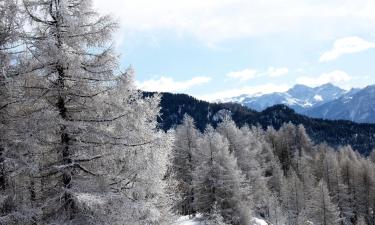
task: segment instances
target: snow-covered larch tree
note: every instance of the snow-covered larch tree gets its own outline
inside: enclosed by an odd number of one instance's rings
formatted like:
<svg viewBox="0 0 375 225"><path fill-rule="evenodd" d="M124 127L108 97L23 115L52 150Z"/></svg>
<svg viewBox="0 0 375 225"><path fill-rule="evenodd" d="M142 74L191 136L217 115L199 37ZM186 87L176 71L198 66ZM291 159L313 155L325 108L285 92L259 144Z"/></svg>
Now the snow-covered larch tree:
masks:
<svg viewBox="0 0 375 225"><path fill-rule="evenodd" d="M14 70L14 66L12 62L14 59L14 50L18 37L17 33L19 30L19 8L15 1L11 0L8 1L0 0L0 190L4 191L8 184L8 176L6 167L6 158L8 154L7 147L11 138L8 137L10 126L9 127L10 117L9 106L13 103L14 99L12 99L11 92L9 88L9 84L11 81L12 70Z"/></svg>
<svg viewBox="0 0 375 225"><path fill-rule="evenodd" d="M0 3L0 190L4 191L7 186L7 176L6 161L6 146L5 146L7 142L6 137L6 130L7 132L6 124L8 121L7 112L6 110L9 104L9 94L7 88L7 76L8 69L11 65L11 54L8 50L14 41L13 42L14 36L13 30L15 29L13 20L15 12L13 1L9 1L1 0Z"/></svg>
<svg viewBox="0 0 375 225"><path fill-rule="evenodd" d="M270 195L272 196L268 196L267 201L268 199L267 205L268 211L266 217L265 215L265 219L269 222L274 225L280 225L287 224L286 221L286 217L282 207L280 203L280 201L276 195Z"/></svg>
<svg viewBox="0 0 375 225"><path fill-rule="evenodd" d="M207 225L227 225L224 221L224 219L220 213L218 209L216 203L213 207L213 209L209 216L205 219L204 224Z"/></svg>
<svg viewBox="0 0 375 225"><path fill-rule="evenodd" d="M229 144L226 138L221 135L210 126L209 125L204 134L203 140L200 145L200 149L202 152L203 163L195 169L194 177L195 199L195 210L209 216L213 211L215 204L226 222L232 224L248 224L250 221L250 217L251 205L247 198L248 196L248 192L245 177L242 172L238 167L236 158L233 154L229 153Z"/></svg>
<svg viewBox="0 0 375 225"><path fill-rule="evenodd" d="M242 171L248 181L250 190L249 195L252 200L255 213L260 214L264 216L266 209L267 202L266 198L270 195L266 183L264 176L265 165L264 161L263 148L264 147L261 138L257 136L256 129L251 129L247 126L245 126L240 129L237 127L233 120L226 116L218 126L217 130L222 136L227 138L229 145L229 150L237 159L238 166Z"/></svg>
<svg viewBox="0 0 375 225"><path fill-rule="evenodd" d="M296 225L297 223L298 217L300 214L304 209L305 205L304 192L304 188L303 184L296 173L291 169L287 178L283 180L281 193L282 195L282 201L285 208L285 210L287 218L287 224L292 225Z"/></svg>
<svg viewBox="0 0 375 225"><path fill-rule="evenodd" d="M332 201L327 187L324 181L320 181L314 189L312 194L312 198L308 201L307 205L307 209L308 217L314 224L329 225L339 225L339 214L338 207Z"/></svg>
<svg viewBox="0 0 375 225"><path fill-rule="evenodd" d="M344 202L342 201L338 203L341 209L341 214L345 215L344 220L352 222L355 221L355 216L357 213L356 209L358 205L356 201L357 197L357 190L358 184L355 183L358 177L358 171L359 165L357 156L352 149L348 146L339 149L338 157L339 161L340 171L340 179L342 183L340 192L341 198L345 200Z"/></svg>
<svg viewBox="0 0 375 225"><path fill-rule="evenodd" d="M177 190L180 195L180 199L175 207L178 212L183 215L192 215L195 211L193 205L194 199L193 172L197 164L198 142L198 138L199 136L193 118L186 114L185 113L183 121L181 125L177 126L175 134L175 139L173 147L173 163L172 167L173 173L176 178L177 186Z"/></svg>
<svg viewBox="0 0 375 225"><path fill-rule="evenodd" d="M173 218L171 214L171 207L172 203L166 193L166 186L167 184L165 175L169 164L173 138L171 133L166 133L157 130L157 116L159 116L159 106L160 96L144 97L142 93L136 90L133 84L133 71L130 69L118 79L116 89L109 91L102 104L107 104L111 112L105 112L114 115L125 115L115 121L105 124L103 128L101 141L112 154L98 161L106 170L105 176L108 181L107 185L110 191L112 197L117 196L118 211L110 204L108 210L114 213L110 216L116 219L117 224L169 224ZM92 166L96 166L95 162Z"/></svg>
<svg viewBox="0 0 375 225"><path fill-rule="evenodd" d="M21 69L18 59L22 51L20 48L20 32L23 24L23 20L18 1L14 0L0 0L0 224L23 224L27 225L32 223L32 209L24 202L23 195L28 191L25 187L25 182L23 174L24 164L22 157L25 153L25 145L19 145L20 138L19 134L22 129L15 124L21 123L15 115L18 108L19 97L18 95L20 91L18 87L14 85L16 77Z"/></svg>
<svg viewBox="0 0 375 225"><path fill-rule="evenodd" d="M171 137L156 130L156 118L159 113L159 97L144 98L133 84L133 75L131 70L116 77L118 59L111 49L110 37L117 26L110 17L98 15L93 9L91 0L24 0L24 7L30 27L23 35L30 63L22 87L28 102L22 113L29 118L28 137L25 141L32 143L36 168L31 171L31 181L30 188L34 194L32 201L39 211L37 223L46 224L163 224L168 217L167 203L164 195L162 179L164 175L171 142Z"/></svg>

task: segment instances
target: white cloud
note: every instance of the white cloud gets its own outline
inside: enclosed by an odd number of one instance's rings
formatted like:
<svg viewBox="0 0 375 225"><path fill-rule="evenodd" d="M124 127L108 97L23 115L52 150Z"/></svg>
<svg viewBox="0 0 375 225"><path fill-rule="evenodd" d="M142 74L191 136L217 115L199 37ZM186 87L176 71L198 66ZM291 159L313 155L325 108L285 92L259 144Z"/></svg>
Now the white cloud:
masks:
<svg viewBox="0 0 375 225"><path fill-rule="evenodd" d="M351 80L353 78L345 72L340 70L336 70L328 73L324 73L317 77L309 77L305 76L297 78L297 83L299 84L303 84L309 86L317 86L322 85L328 83L330 83L338 85L343 84Z"/></svg>
<svg viewBox="0 0 375 225"><path fill-rule="evenodd" d="M256 74L257 76L257 71L253 69L243 69L245 70L237 71L233 71L226 74L226 76L234 79L238 79L242 81L246 81L255 78Z"/></svg>
<svg viewBox="0 0 375 225"><path fill-rule="evenodd" d="M319 60L321 62L325 62L329 61L334 60L345 54L355 53L367 50L368 49L375 48L375 44L374 42L370 42L358 37L354 36L350 37L348 37L336 40L332 49L322 54Z"/></svg>
<svg viewBox="0 0 375 225"><path fill-rule="evenodd" d="M289 69L285 67L274 68L276 67L269 67L266 71L262 72L258 72L257 70L249 68L243 70L237 71L233 71L226 74L227 77L240 80L241 81L245 81L259 77L267 76L270 77L274 78L276 77L280 77L289 73Z"/></svg>
<svg viewBox="0 0 375 225"><path fill-rule="evenodd" d="M267 71L268 76L273 77L278 77L288 74L289 70L288 68L284 67L277 68L271 67L269 67Z"/></svg>
<svg viewBox="0 0 375 225"><path fill-rule="evenodd" d="M137 81L136 86L140 89L145 91L166 92L180 92L188 90L196 86L198 86L207 83L211 81L211 77L202 76L194 77L189 80L179 81L175 81L172 77L168 77L162 76L158 79L152 79L141 82Z"/></svg>
<svg viewBox="0 0 375 225"><path fill-rule="evenodd" d="M348 32L357 33L375 29L375 1L369 0L344 1L340 0L318 0L314 1L306 0L223 0L149 0L94 0L95 6L100 12L113 14L121 23L121 29L126 33L137 31L167 31L169 36L172 30L176 35L187 34L208 43L213 43L232 39L282 33L289 34L294 32L298 33L311 34L329 37L333 34L338 35L344 35Z"/></svg>
<svg viewBox="0 0 375 225"><path fill-rule="evenodd" d="M290 87L289 85L283 84L277 84L270 83L261 85L253 86L246 86L239 88L234 89L230 89L200 96L196 97L203 100L210 101L222 100L224 101L229 98L238 96L244 94L254 95L255 94L266 94L276 92L283 92L287 91Z"/></svg>

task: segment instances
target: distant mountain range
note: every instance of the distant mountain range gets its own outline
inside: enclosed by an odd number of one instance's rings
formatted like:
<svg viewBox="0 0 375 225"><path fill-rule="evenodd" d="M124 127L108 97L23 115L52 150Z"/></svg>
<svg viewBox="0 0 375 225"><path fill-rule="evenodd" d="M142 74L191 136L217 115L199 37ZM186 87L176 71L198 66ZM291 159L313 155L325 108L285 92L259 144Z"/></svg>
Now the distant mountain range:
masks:
<svg viewBox="0 0 375 225"><path fill-rule="evenodd" d="M316 107L306 110L304 114L312 117L328 119L340 119L351 120L356 122L365 123L375 123L375 85L371 85L373 86L368 86L363 89L350 91L339 98Z"/></svg>
<svg viewBox="0 0 375 225"><path fill-rule="evenodd" d="M349 120L361 123L375 123L375 85L369 86L362 89L355 88L348 91L340 88L331 84L327 84L313 88L303 85L297 85L285 92L277 92L269 94L252 96L248 95L243 95L226 100L226 101L238 103L249 108L257 111L261 111L271 106L279 104L283 104L293 109L298 113L311 117L318 118L336 120Z"/></svg>
<svg viewBox="0 0 375 225"><path fill-rule="evenodd" d="M361 153L367 155L375 146L375 124L359 124L354 122L343 120L327 120L310 118L306 116L298 114L292 109L285 105L275 105L260 112L258 112L236 103L211 103L199 100L184 94L161 93L161 115L158 119L159 127L165 130L172 128L181 123L184 115L186 113L193 117L196 122L197 128L203 131L208 124L216 126L220 119L223 115L230 114L238 126L249 125L258 125L266 129L269 125L277 129L285 123L302 124L305 126L307 132L315 143L320 143L325 142L332 146L339 146L350 145ZM319 92L322 97L328 92L322 90ZM333 88L341 93L341 89ZM296 86L295 92L301 87ZM144 93L144 95L149 95L153 93ZM342 98L338 96L334 101ZM320 102L319 106L324 106Z"/></svg>

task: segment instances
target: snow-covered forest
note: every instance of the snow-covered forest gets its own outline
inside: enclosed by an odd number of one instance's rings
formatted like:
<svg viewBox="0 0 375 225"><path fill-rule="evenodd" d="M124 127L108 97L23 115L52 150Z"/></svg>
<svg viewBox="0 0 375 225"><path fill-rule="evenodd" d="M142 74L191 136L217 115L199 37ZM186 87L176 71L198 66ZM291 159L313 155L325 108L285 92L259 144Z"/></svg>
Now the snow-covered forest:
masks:
<svg viewBox="0 0 375 225"><path fill-rule="evenodd" d="M120 57L114 52L111 38L118 25L111 17L100 15L92 9L92 0L0 0L0 225L166 225L175 224L179 217L200 215L205 224L251 225L254 217L275 225L375 225L375 152L366 157L359 154L347 146L334 149L325 144L313 143L301 125L286 124L277 130L270 127L266 130L255 127L237 127L230 117L225 116L216 128L208 125L204 133L198 131L192 118L186 115L182 123L167 133L160 130L157 123L160 96L145 97L134 85L134 72L132 68L123 71L118 62Z"/></svg>
<svg viewBox="0 0 375 225"><path fill-rule="evenodd" d="M203 134L196 130L192 117L186 116L183 124L176 128L172 170L176 180L179 197L174 206L175 210L181 214L186 215L197 213L203 214L208 220L207 224L248 224L252 217L265 219L269 224L278 225L331 225L374 224L375 219L373 211L375 204L375 156L374 152L367 158L360 155L349 146L334 149L325 144L314 145L301 125L286 124L277 131L270 127L265 131L256 127L246 127L238 128L230 118L224 118L217 128L208 127Z"/></svg>

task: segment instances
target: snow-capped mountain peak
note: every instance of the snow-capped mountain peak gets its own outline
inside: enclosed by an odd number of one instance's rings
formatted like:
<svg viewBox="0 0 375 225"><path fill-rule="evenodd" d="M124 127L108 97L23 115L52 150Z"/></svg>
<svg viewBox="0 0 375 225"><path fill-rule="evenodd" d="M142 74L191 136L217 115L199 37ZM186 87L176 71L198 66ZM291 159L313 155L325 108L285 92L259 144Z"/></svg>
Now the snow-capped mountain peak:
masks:
<svg viewBox="0 0 375 225"><path fill-rule="evenodd" d="M229 101L239 103L247 107L258 111L262 111L267 108L275 105L282 104L286 105L293 109L298 113L312 117L328 119L340 119L351 120L357 122L375 123L375 85L370 85L362 89L357 88L353 88L349 90L345 90L329 83L316 87L309 87L305 85L297 84L285 92L275 92L270 94L258 95L244 95L226 100Z"/></svg>
<svg viewBox="0 0 375 225"><path fill-rule="evenodd" d="M296 84L286 92L277 92L269 94L259 95L243 95L229 99L227 101L239 103L252 109L259 111L261 111L270 106L278 104L283 104L287 105L292 108L298 112L302 112L307 109L321 105L325 103L339 98L347 92L347 91L340 88L331 84L325 84L321 86L315 87L315 88L300 84Z"/></svg>
<svg viewBox="0 0 375 225"><path fill-rule="evenodd" d="M328 119L341 119L350 120L358 122L375 122L375 85L371 85L366 87L362 89L356 89L354 88L348 91L343 95L339 98L316 107L306 110L305 114L309 116L314 117Z"/></svg>
<svg viewBox="0 0 375 225"><path fill-rule="evenodd" d="M314 98L314 100L319 101L317 102L322 101L323 101L323 97L320 95L315 95Z"/></svg>

